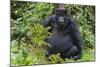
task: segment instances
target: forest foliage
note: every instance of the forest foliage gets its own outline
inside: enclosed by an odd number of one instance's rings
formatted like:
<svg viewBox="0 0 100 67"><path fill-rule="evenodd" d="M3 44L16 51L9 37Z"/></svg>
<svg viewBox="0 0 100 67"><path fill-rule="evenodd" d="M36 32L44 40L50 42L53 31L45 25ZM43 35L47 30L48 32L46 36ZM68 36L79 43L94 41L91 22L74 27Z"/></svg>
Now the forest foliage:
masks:
<svg viewBox="0 0 100 67"><path fill-rule="evenodd" d="M75 61L72 59L68 59L64 60L59 57L59 54L55 55L51 55L49 58L51 59L51 61L47 61L47 59L45 57L45 46L50 45L44 41L47 38L52 34L47 31L51 28L50 27L46 28L45 28L41 25L41 21L49 16L53 14L54 7L53 4L49 3L43 3L31 2L15 1L11 1L11 34L11 65L13 66L26 65L43 64L53 64L58 62L65 63L74 62L95 61L95 6L83 5L66 4L65 6L68 10L70 14L71 18L73 18L75 20L79 27L83 41L84 45L83 46L83 54L82 59Z"/></svg>

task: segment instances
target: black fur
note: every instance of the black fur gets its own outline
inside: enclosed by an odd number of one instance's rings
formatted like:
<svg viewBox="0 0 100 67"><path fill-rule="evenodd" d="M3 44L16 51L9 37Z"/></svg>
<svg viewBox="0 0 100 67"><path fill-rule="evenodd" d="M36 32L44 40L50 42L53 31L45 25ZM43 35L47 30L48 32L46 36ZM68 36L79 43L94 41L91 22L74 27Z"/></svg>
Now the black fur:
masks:
<svg viewBox="0 0 100 67"><path fill-rule="evenodd" d="M47 39L47 41L51 46L52 47L47 47L46 51L47 49L46 55L47 57L53 54L55 54L60 53L60 57L63 58L69 58L80 59L82 56L82 43L83 45L82 40L80 34L80 33L76 24L68 15L65 10L65 12L61 11L62 10L64 9L60 9L58 10L60 11L60 12L59 12L57 14L57 10L56 10L54 15L49 16L47 19L43 20L42 24L46 27L51 26L51 30L49 31L53 34L52 35L50 39ZM58 21L59 19L57 17L61 16L63 15L64 21L61 25ZM60 14L60 15L58 15L59 13L60 13ZM62 15L61 14L61 12L62 14Z"/></svg>

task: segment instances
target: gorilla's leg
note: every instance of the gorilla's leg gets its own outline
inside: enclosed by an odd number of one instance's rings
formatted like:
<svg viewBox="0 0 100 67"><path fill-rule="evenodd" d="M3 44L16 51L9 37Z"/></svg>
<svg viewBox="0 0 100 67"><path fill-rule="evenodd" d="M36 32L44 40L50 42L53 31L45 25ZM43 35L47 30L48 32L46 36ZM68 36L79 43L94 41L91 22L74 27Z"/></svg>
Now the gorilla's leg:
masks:
<svg viewBox="0 0 100 67"><path fill-rule="evenodd" d="M52 60L48 57L53 54L53 51L49 49L46 49L45 56L47 61L51 61Z"/></svg>
<svg viewBox="0 0 100 67"><path fill-rule="evenodd" d="M77 47L76 46L72 46L70 49L65 51L66 52L61 53L60 57L61 55L61 59L62 57L63 59L68 58L68 59L72 58L77 55L78 51Z"/></svg>
<svg viewBox="0 0 100 67"><path fill-rule="evenodd" d="M47 57L48 57L53 54L54 54L54 49L53 51L52 47L50 47L52 48L48 47L44 50L46 50L45 55Z"/></svg>
<svg viewBox="0 0 100 67"><path fill-rule="evenodd" d="M53 54L53 51L51 50L46 50L46 54L45 52L46 56L47 57L48 57Z"/></svg>

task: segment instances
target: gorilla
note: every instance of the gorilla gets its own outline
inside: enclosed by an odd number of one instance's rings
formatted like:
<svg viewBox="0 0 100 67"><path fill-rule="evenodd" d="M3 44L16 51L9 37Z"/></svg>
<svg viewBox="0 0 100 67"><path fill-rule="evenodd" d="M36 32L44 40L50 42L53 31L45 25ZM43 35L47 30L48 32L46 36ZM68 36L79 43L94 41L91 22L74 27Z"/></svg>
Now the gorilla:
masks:
<svg viewBox="0 0 100 67"><path fill-rule="evenodd" d="M43 26L46 27L50 26L52 28L48 31L52 33L51 37L46 40L46 42L50 44L51 47L46 47L46 57L49 57L50 55L60 53L60 57L64 59L67 58L69 59L72 58L76 60L79 59L81 59L82 55L82 40L78 27L74 21L69 17L69 14L67 9L57 8L56 7L54 14L50 16L42 21Z"/></svg>

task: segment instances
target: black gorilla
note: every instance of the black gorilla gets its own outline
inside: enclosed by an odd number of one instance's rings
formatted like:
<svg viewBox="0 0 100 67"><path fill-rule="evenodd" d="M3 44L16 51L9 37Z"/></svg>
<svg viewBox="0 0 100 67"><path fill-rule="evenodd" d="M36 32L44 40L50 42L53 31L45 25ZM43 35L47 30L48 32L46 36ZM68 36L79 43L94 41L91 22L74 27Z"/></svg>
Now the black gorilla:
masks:
<svg viewBox="0 0 100 67"><path fill-rule="evenodd" d="M58 8L55 10L55 14L48 17L47 19L43 20L42 24L46 27L49 26L51 26L51 30L50 31L52 34L51 38L47 39L47 41L51 46L52 47L47 47L46 51L47 49L46 57L47 55L47 57L53 54L55 54L60 53L60 57L64 59L66 58L70 58L79 59L82 57L82 41L79 30L78 29L74 21L70 18L67 10L65 9Z"/></svg>

